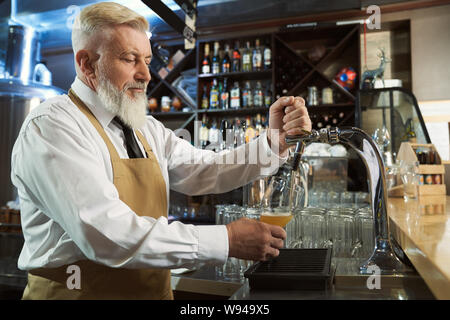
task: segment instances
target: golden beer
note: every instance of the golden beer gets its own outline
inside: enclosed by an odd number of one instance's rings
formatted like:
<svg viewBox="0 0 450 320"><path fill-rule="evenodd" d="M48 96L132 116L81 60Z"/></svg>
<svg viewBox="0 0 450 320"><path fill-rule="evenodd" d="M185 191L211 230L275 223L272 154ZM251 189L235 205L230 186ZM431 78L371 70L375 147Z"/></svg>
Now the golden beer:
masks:
<svg viewBox="0 0 450 320"><path fill-rule="evenodd" d="M293 216L290 212L280 212L276 213L268 212L263 212L260 217L260 221L266 223L279 226L283 228L287 225L287 223L291 220Z"/></svg>

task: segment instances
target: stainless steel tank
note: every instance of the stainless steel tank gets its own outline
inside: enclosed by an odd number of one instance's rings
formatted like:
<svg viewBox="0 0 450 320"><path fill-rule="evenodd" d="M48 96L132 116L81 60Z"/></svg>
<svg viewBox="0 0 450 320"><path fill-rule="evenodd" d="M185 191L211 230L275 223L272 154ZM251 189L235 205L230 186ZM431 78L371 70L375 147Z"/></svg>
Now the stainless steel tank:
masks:
<svg viewBox="0 0 450 320"><path fill-rule="evenodd" d="M38 105L43 101L49 98L63 93L63 90L51 85L51 74L45 66L39 62L40 58L39 35L33 28L17 25L13 25L8 27L8 43L6 57L4 74L0 74L0 206L5 205L8 201L15 200L17 195L10 178L11 164L11 153L14 144L24 120L32 108Z"/></svg>
<svg viewBox="0 0 450 320"><path fill-rule="evenodd" d="M0 79L0 206L4 205L9 201L15 199L17 195L10 178L11 164L11 155L12 149L24 120L32 108L38 105L43 101L49 98L63 93L63 90L52 86L48 86L33 82L24 82L19 79Z"/></svg>

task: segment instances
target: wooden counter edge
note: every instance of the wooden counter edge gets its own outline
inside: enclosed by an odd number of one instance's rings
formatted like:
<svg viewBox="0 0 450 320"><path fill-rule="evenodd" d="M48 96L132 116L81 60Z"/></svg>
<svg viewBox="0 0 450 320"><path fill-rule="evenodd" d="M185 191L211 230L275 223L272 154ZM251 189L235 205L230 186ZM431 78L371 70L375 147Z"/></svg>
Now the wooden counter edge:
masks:
<svg viewBox="0 0 450 320"><path fill-rule="evenodd" d="M437 299L447 300L450 299L450 280L446 275L433 261L430 261L429 257L418 247L414 241L397 223L394 217L389 216L390 231L412 263L417 271L423 279Z"/></svg>

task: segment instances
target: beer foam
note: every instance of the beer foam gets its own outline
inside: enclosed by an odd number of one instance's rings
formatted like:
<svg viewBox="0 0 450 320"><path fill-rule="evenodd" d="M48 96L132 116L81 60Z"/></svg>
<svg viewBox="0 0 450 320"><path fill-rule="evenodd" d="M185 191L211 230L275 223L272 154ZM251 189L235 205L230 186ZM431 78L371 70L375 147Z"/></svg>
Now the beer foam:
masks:
<svg viewBox="0 0 450 320"><path fill-rule="evenodd" d="M280 216L290 216L291 214L291 213L287 211L288 212L276 212L264 211L264 212L260 214L266 216L275 216L273 217Z"/></svg>

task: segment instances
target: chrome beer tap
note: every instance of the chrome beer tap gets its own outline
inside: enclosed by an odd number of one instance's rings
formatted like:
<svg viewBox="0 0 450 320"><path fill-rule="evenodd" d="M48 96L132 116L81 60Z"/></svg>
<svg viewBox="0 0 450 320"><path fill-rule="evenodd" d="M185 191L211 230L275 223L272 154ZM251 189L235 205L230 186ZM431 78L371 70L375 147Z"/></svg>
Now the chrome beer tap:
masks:
<svg viewBox="0 0 450 320"><path fill-rule="evenodd" d="M297 165L306 145L312 142L321 142L333 144L341 143L354 149L363 161L367 171L369 183L370 198L374 221L375 245L374 250L369 259L362 264L359 268L360 274L373 274L377 266L382 274L390 274L403 273L411 271L409 267L399 259L395 252L401 252L395 241L390 241L389 220L387 214L387 192L385 178L385 170L382 157L375 143L369 135L359 128L352 127L334 128L323 128L318 131L314 130L297 136L286 136L285 140L287 144L296 144L293 165Z"/></svg>

